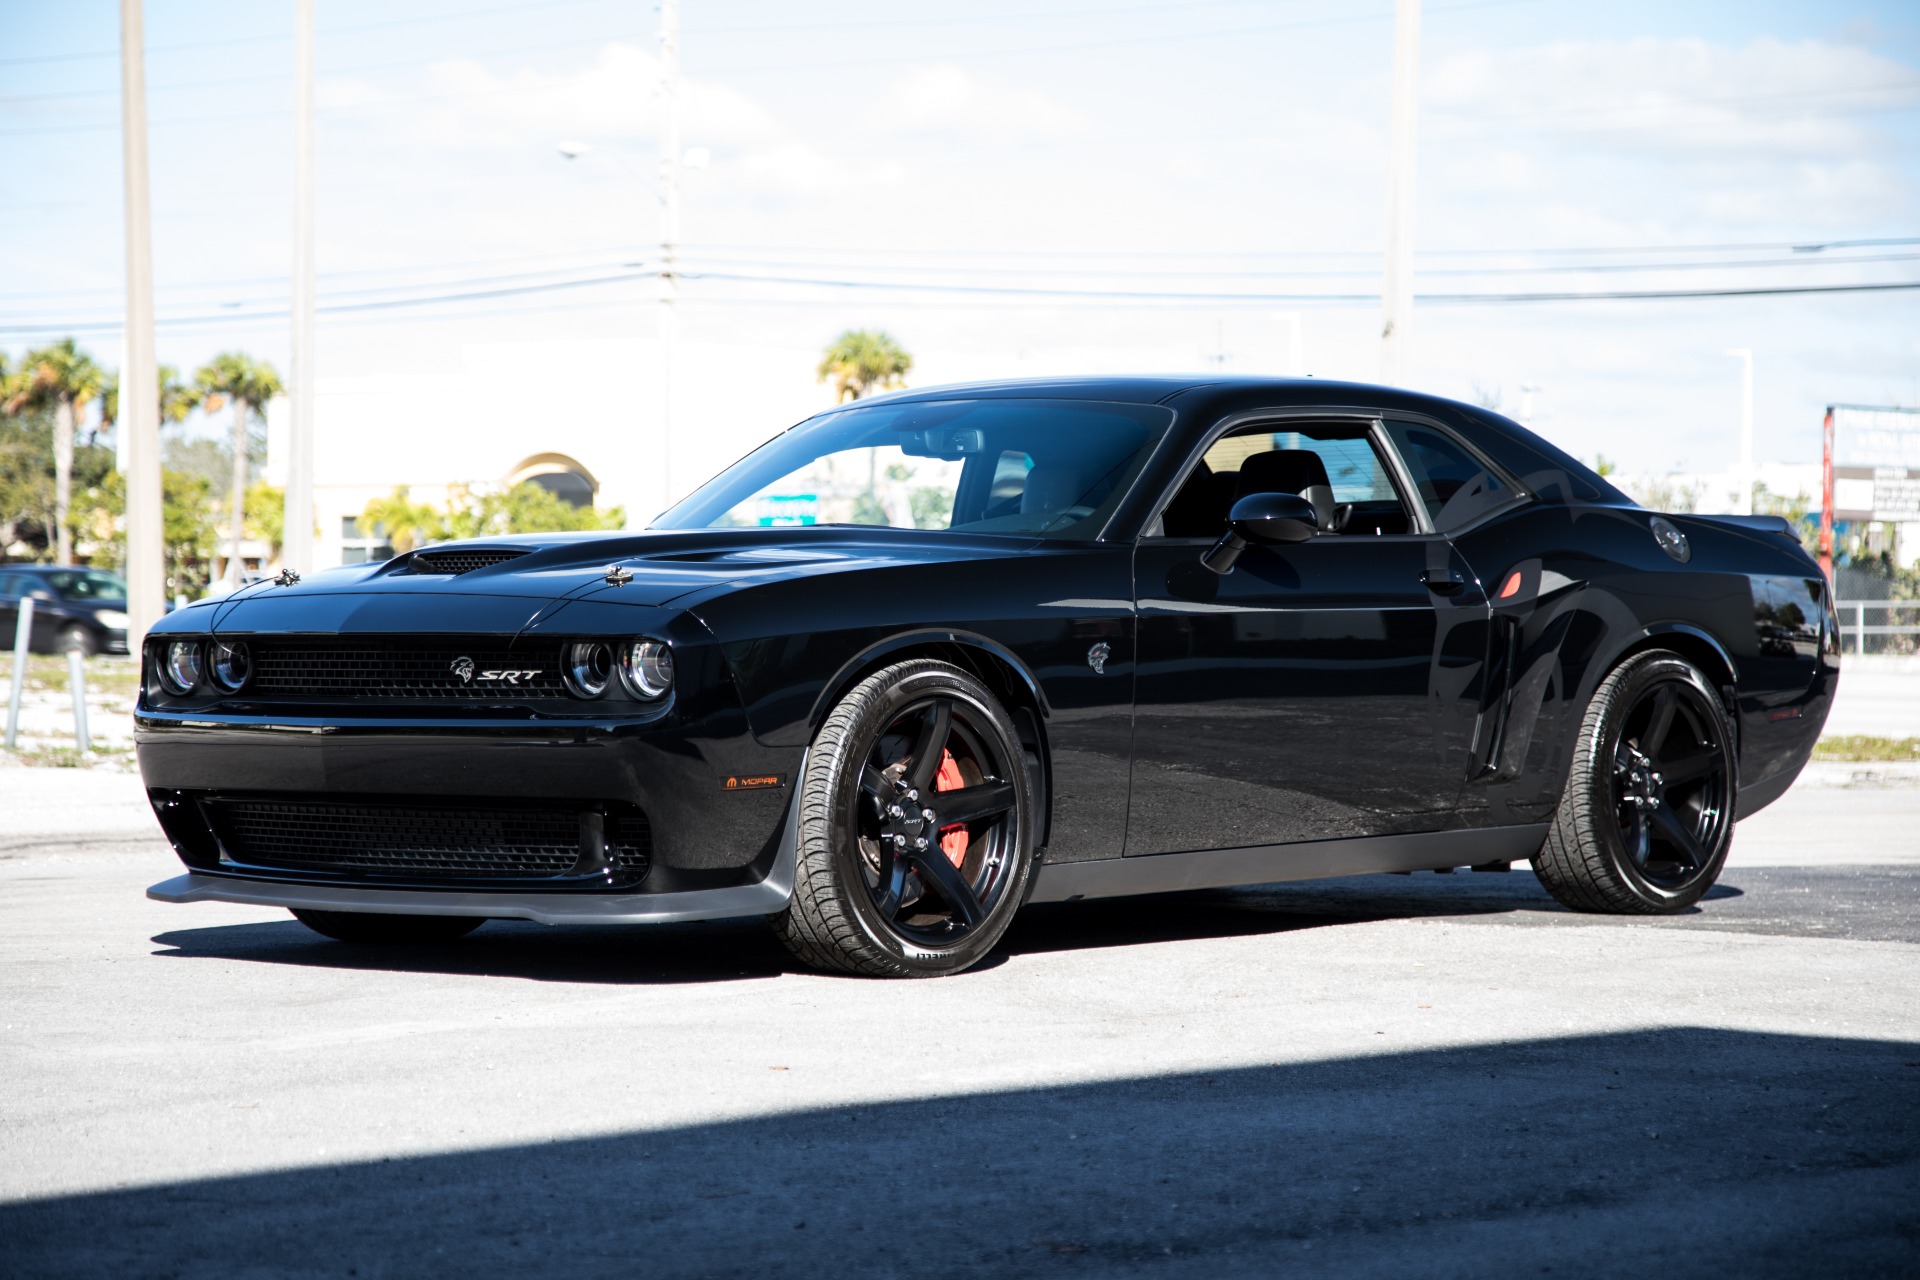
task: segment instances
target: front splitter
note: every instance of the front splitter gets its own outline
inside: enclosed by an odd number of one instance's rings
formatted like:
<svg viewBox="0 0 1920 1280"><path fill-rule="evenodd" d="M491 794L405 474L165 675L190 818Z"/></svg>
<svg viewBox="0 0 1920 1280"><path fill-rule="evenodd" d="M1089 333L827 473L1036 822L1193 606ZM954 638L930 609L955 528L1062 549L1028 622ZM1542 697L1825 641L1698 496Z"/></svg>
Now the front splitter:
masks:
<svg viewBox="0 0 1920 1280"><path fill-rule="evenodd" d="M182 903L214 901L305 910L529 920L546 924L630 924L667 923L768 915L784 909L791 894L790 865L777 862L772 875L756 884L658 894L579 894L394 890L283 883L195 873L184 874L149 887L147 897L156 901Z"/></svg>

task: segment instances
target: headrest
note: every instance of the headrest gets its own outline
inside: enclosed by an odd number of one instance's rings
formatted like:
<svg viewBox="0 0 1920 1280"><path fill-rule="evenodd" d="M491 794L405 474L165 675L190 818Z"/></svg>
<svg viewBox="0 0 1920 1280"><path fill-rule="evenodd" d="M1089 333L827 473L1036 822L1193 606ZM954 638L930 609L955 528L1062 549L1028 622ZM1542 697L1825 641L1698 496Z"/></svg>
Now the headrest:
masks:
<svg viewBox="0 0 1920 1280"><path fill-rule="evenodd" d="M1031 468L1027 474L1021 500L1022 514L1062 511L1074 505L1081 497L1085 488L1084 482L1076 469L1065 465L1041 463Z"/></svg>
<svg viewBox="0 0 1920 1280"><path fill-rule="evenodd" d="M1235 498L1255 493L1274 492L1305 494L1310 487L1319 486L1330 488L1330 481L1323 460L1316 452L1298 449L1280 449L1252 455L1242 461Z"/></svg>

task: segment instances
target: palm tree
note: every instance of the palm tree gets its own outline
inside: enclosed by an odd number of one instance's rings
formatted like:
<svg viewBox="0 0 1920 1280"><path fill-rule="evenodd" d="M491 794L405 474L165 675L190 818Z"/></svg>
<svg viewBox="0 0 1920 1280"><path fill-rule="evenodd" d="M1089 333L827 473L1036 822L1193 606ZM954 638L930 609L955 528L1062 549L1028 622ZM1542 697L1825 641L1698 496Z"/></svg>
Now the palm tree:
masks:
<svg viewBox="0 0 1920 1280"><path fill-rule="evenodd" d="M905 376L912 368L912 358L889 334L879 330L846 330L826 349L817 371L819 381L833 380L837 404L856 400L880 390L894 389L905 386Z"/></svg>
<svg viewBox="0 0 1920 1280"><path fill-rule="evenodd" d="M249 423L283 387L276 371L268 364L236 351L219 354L194 374L203 408L210 414L231 403L234 410L232 444L232 479L229 509L231 548L226 577L238 586L241 569L241 542L244 530Z"/></svg>
<svg viewBox="0 0 1920 1280"><path fill-rule="evenodd" d="M198 389L183 382L175 366L161 365L157 368L159 421L162 426L181 423L200 404L201 394ZM119 373L108 375L101 398L103 429L117 425L119 414Z"/></svg>
<svg viewBox="0 0 1920 1280"><path fill-rule="evenodd" d="M28 353L7 388L5 409L12 414L31 407L52 407L54 415L55 507L55 563L65 564L71 562L72 546L69 525L72 468L76 430L87 403L102 393L106 375L90 356L80 350L72 337Z"/></svg>

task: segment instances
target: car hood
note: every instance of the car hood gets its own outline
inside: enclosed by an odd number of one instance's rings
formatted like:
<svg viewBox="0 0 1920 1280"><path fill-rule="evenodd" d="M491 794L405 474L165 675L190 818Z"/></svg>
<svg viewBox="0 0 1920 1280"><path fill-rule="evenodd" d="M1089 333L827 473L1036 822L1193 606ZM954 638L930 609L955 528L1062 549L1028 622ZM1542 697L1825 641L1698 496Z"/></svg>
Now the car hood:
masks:
<svg viewBox="0 0 1920 1280"><path fill-rule="evenodd" d="M818 526L801 529L727 529L586 535L524 535L442 544L381 563L322 570L290 586L266 581L168 616L166 630L210 630L222 633L321 632L499 633L522 630L569 602L686 607L717 592L774 579L837 573L887 565L987 558L1020 554L1033 545L1033 538L983 537L932 531ZM513 557L456 574L421 572L414 556L477 551L510 552Z"/></svg>

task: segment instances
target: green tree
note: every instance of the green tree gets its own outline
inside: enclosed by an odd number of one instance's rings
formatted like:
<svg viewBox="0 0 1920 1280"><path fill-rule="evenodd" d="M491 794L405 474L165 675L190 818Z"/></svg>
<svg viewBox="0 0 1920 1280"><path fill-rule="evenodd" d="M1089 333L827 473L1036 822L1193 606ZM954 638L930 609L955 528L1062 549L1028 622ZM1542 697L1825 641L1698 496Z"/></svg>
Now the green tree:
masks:
<svg viewBox="0 0 1920 1280"><path fill-rule="evenodd" d="M248 488L245 499L245 521L248 532L266 542L269 547L269 560L278 560L284 545L285 491L262 480L255 482Z"/></svg>
<svg viewBox="0 0 1920 1280"><path fill-rule="evenodd" d="M446 538L445 516L438 508L412 500L408 488L404 486L395 489L391 495L369 501L360 516L361 529L385 538L397 553L405 553L422 544Z"/></svg>
<svg viewBox="0 0 1920 1280"><path fill-rule="evenodd" d="M72 549L70 518L75 437L86 405L104 391L105 373L70 337L26 354L21 369L10 378L5 406L9 414L36 407L50 408L53 416L52 442L55 474L52 517L56 563L71 563Z"/></svg>
<svg viewBox="0 0 1920 1280"><path fill-rule="evenodd" d="M233 407L232 450L232 477L228 507L231 545L227 569L227 579L238 585L241 569L240 548L244 533L248 448L251 421L260 414L269 400L284 389L277 373L270 365L237 351L219 354L195 373L195 384L206 412L213 413L230 403Z"/></svg>
<svg viewBox="0 0 1920 1280"><path fill-rule="evenodd" d="M890 334L878 330L846 330L827 347L817 371L818 381L833 381L837 404L854 401L879 391L903 387L913 359Z"/></svg>
<svg viewBox="0 0 1920 1280"><path fill-rule="evenodd" d="M568 531L618 530L626 526L625 508L576 507L529 480L506 490L475 491L460 485L452 489L445 509L414 501L405 487L368 503L360 518L363 529L378 529L397 553L404 553L427 543L505 534Z"/></svg>
<svg viewBox="0 0 1920 1280"><path fill-rule="evenodd" d="M494 490L476 494L466 489L456 489L451 497L443 535L448 538L469 538L500 534L624 529L626 522L624 508L616 507L603 510L588 506L576 507L530 480L504 491Z"/></svg>
<svg viewBox="0 0 1920 1280"><path fill-rule="evenodd" d="M178 424L200 405L201 393L197 388L184 382L174 366L162 365L157 368L159 421L162 427ZM101 396L103 429L116 426L119 418L119 375L117 371L108 376Z"/></svg>
<svg viewBox="0 0 1920 1280"><path fill-rule="evenodd" d="M213 554L216 533L212 512L212 485L205 477L171 469L162 469L162 534L168 593L199 597L207 586L207 569ZM116 529L124 529L125 481L119 472L108 469L95 493L99 522ZM107 568L124 568L125 540L123 532L103 541L94 563Z"/></svg>

